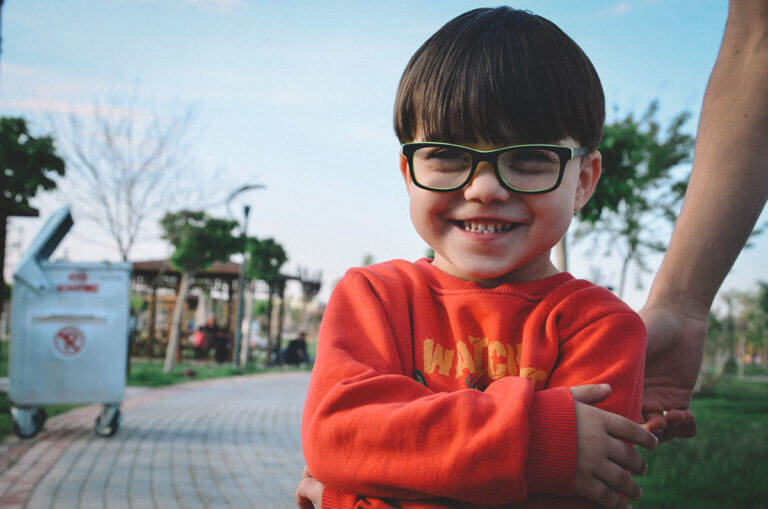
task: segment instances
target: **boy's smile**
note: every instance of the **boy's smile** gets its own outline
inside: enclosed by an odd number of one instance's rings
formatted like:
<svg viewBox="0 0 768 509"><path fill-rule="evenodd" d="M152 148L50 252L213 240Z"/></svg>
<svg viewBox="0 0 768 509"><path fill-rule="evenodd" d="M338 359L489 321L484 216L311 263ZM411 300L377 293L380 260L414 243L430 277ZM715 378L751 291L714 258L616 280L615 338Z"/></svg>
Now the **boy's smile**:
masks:
<svg viewBox="0 0 768 509"><path fill-rule="evenodd" d="M598 152L593 152L581 158L568 161L560 186L551 192L542 194L520 194L502 187L491 163L481 162L473 179L462 189L450 192L436 192L417 187L410 179L405 158L401 157L401 167L409 193L411 219L418 233L435 251L434 266L461 279L474 280L484 286L493 287L505 282L537 279L558 273L549 257L551 248L564 236L574 213L586 203L600 174L600 157ZM479 150L487 150L495 147L483 143L468 145ZM568 138L558 143L567 146L578 146L574 139Z"/></svg>

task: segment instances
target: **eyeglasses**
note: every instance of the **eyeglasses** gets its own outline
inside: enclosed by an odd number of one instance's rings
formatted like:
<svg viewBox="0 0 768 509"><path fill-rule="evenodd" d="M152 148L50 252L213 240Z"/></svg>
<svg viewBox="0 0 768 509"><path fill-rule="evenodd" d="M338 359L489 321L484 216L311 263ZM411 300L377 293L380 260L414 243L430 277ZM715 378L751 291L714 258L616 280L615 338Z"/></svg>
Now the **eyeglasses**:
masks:
<svg viewBox="0 0 768 509"><path fill-rule="evenodd" d="M412 180L417 186L431 191L444 192L459 190L471 182L480 161L489 161L493 166L500 184L510 191L530 194L551 192L559 186L567 163L572 159L590 153L589 149L542 144L518 145L487 151L478 150L455 144L435 142L414 142L402 144L402 151L407 159Z"/></svg>

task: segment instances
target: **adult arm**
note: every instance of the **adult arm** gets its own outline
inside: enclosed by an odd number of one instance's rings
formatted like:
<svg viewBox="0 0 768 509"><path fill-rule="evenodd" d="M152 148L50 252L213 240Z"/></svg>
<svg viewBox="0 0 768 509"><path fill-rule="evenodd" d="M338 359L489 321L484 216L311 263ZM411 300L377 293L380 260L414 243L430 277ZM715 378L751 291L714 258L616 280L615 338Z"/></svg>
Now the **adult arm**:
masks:
<svg viewBox="0 0 768 509"><path fill-rule="evenodd" d="M672 409L677 426L671 426L665 434L686 437L695 434L695 422L687 411L701 364L709 310L716 293L750 234L768 198L768 60L768 0L732 0L719 53L706 89L698 129L692 173L680 216L674 229L670 244L641 313L649 334L645 373L643 411L652 428L662 428L665 424L660 412Z"/></svg>

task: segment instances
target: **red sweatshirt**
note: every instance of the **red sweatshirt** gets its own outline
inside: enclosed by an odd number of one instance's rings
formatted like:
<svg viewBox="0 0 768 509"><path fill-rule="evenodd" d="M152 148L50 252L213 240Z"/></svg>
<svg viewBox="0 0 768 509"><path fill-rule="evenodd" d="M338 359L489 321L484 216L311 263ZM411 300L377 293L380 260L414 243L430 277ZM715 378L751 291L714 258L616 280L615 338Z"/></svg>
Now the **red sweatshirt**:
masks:
<svg viewBox="0 0 768 509"><path fill-rule="evenodd" d="M303 414L302 439L306 462L314 477L325 484L322 507L430 507L455 506L459 500L469 506L520 503L519 507L590 506L588 500L572 496L577 456L575 409L568 387L609 382L612 395L596 406L638 421L640 414L646 333L639 316L607 290L564 273L534 281L504 284L490 290L446 274L423 259L415 263L398 260L348 271L334 290L322 322L316 359Z"/></svg>

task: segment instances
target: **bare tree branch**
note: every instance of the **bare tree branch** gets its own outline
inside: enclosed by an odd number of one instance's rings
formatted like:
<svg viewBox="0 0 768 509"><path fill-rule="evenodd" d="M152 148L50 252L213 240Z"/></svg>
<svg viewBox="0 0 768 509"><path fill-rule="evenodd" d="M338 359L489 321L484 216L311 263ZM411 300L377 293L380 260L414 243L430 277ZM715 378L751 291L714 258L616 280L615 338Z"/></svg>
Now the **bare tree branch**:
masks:
<svg viewBox="0 0 768 509"><path fill-rule="evenodd" d="M190 151L191 132L195 121L195 110L189 106L179 113L165 115L142 106L135 90L126 100L106 102L95 101L91 111L84 114L70 113L65 122L53 122L59 138L63 143L61 149L71 170L62 187L78 213L99 226L110 236L122 260L127 260L132 249L145 228L164 213L177 207L183 201L187 207L205 186L197 177L196 166Z"/></svg>

